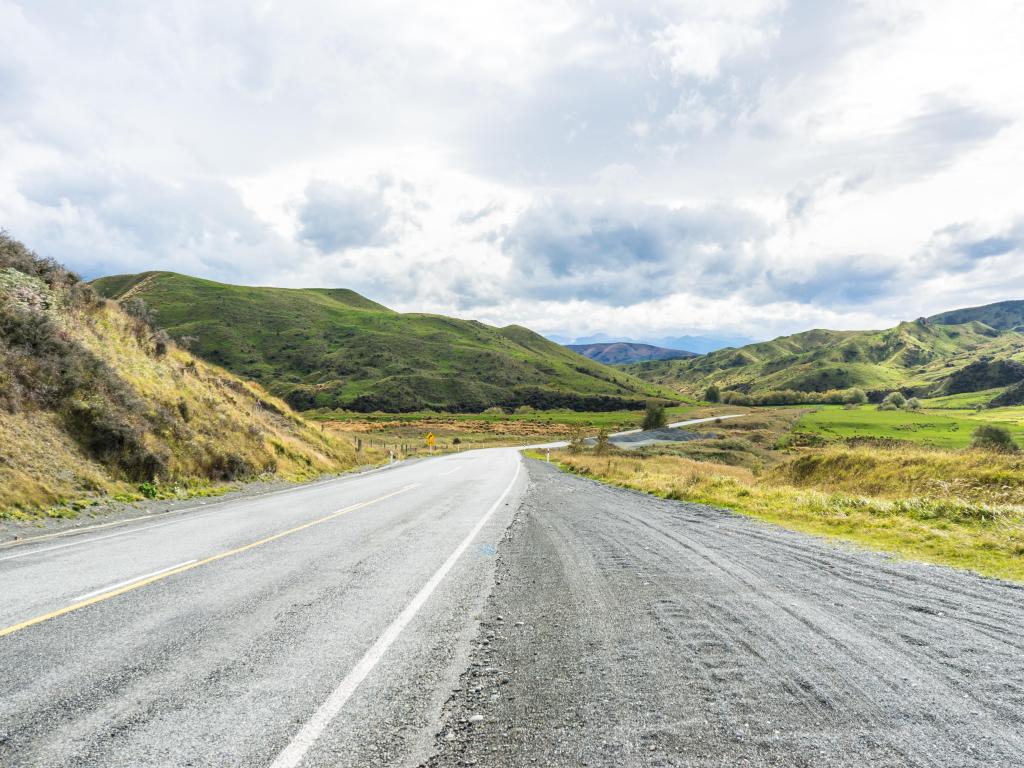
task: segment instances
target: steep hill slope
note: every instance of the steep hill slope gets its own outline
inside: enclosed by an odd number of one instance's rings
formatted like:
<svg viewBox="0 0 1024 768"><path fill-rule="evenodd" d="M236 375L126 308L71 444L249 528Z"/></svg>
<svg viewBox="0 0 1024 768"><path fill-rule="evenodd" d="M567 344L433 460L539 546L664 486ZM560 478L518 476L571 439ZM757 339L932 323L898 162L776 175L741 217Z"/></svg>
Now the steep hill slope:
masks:
<svg viewBox="0 0 1024 768"><path fill-rule="evenodd" d="M353 466L357 462L351 448L326 436L292 413L283 402L174 346L144 322L98 297L93 290L53 262L41 259L0 232L0 516L29 515L61 502L94 498L109 493L137 493L141 483L148 494L175 486L184 489L198 482L241 479L267 474L296 479Z"/></svg>
<svg viewBox="0 0 1024 768"><path fill-rule="evenodd" d="M630 342L614 342L571 345L565 345L569 349L590 359L608 365L617 365L654 360L667 360L693 357L695 353L647 344Z"/></svg>
<svg viewBox="0 0 1024 768"><path fill-rule="evenodd" d="M495 328L476 322L435 315L396 313L353 292L341 290L263 288L228 285L167 272L101 278L92 284L103 295L123 302L139 297L156 312L156 322L176 338L197 337L191 347L197 354L244 377L258 381L298 409L339 408L361 411L408 411L426 409L475 412L494 405L574 408L600 410L631 406L657 391L652 385L589 360L522 327Z"/></svg>
<svg viewBox="0 0 1024 768"><path fill-rule="evenodd" d="M749 393L776 390L821 391L859 387L876 394L898 388L920 395L947 394L1004 386L1012 382L1018 368L998 361L1024 360L1024 335L1013 330L1001 330L971 318L995 316L978 309L969 314L946 313L939 318L964 317L965 323L941 323L928 319L902 323L895 328L879 331L842 331L814 330L738 348L725 349L688 360L640 363L626 369L645 379L692 394L700 393L712 382L721 388Z"/></svg>
<svg viewBox="0 0 1024 768"><path fill-rule="evenodd" d="M983 306L955 310L939 314L928 319L932 322L939 324L961 324L971 322L980 322L1001 331L1009 330L1024 331L1024 301L1005 301Z"/></svg>

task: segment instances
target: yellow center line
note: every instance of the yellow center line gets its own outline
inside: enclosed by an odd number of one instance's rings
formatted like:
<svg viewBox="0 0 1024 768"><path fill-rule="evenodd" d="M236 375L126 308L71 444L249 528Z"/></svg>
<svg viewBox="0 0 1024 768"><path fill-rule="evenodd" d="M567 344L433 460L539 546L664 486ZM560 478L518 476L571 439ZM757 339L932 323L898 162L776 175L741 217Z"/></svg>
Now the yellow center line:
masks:
<svg viewBox="0 0 1024 768"><path fill-rule="evenodd" d="M420 484L413 483L391 493L373 499L348 506L326 516L286 530L240 547L213 555L140 580L127 585L114 589L50 612L7 627L0 630L0 638L23 629L112 598L195 568L238 554L320 524L327 522L345 514L368 506L409 491Z"/></svg>

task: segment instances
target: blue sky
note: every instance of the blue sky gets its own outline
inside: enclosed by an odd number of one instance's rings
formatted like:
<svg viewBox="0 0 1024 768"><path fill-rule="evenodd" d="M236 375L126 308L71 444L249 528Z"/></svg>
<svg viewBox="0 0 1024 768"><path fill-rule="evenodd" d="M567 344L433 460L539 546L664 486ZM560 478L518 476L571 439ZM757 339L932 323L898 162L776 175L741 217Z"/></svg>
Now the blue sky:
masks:
<svg viewBox="0 0 1024 768"><path fill-rule="evenodd" d="M339 4L332 2L0 2L0 227L88 276L166 268L236 283L351 287L397 309L442 312L499 324L520 323L561 339L598 337L658 340L685 335L761 339L811 327L872 328L952 308L1024 296L1024 91L1021 2L781 2L488 2Z"/></svg>

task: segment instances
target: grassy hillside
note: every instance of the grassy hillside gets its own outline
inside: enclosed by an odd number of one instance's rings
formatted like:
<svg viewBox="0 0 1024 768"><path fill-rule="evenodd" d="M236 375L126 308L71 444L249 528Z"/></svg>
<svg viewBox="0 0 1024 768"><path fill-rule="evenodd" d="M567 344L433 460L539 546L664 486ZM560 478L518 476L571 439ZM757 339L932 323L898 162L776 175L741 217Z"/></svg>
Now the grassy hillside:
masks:
<svg viewBox="0 0 1024 768"><path fill-rule="evenodd" d="M565 345L570 349L588 358L607 365L617 365L654 360L666 360L693 357L695 353L640 343L626 342L615 342L611 343L598 343L574 345Z"/></svg>
<svg viewBox="0 0 1024 768"><path fill-rule="evenodd" d="M996 314L1011 322L1012 318L1005 311L988 313L982 308L963 315L948 313L940 318L964 317L963 323L943 323L926 318L881 331L842 331L814 330L740 348L727 348L694 359L641 363L626 367L629 371L649 381L697 395L713 382L723 389L748 393L781 390L816 392L857 387L876 395L898 388L920 395L950 395L1007 386L1020 378L1023 368L1011 362L1024 360L1024 335L1011 329L999 329L973 318L984 317L994 321Z"/></svg>
<svg viewBox="0 0 1024 768"><path fill-rule="evenodd" d="M428 409L458 412L480 411L495 405L596 410L632 408L659 390L627 373L595 363L518 325L498 329L476 322L434 315L396 313L353 292L342 290L261 288L228 285L166 272L102 278L92 284L103 295L126 303L139 298L156 312L156 323L176 338L195 337L191 349L203 357L243 377L256 380L300 410L319 408L398 412Z"/></svg>
<svg viewBox="0 0 1024 768"><path fill-rule="evenodd" d="M1024 331L1024 301L1005 301L979 307L961 309L943 313L928 319L939 324L961 324L969 322L979 322L999 330L1009 330Z"/></svg>
<svg viewBox="0 0 1024 768"><path fill-rule="evenodd" d="M0 232L0 517L31 516L56 506L55 514L66 514L109 493L123 496L185 494L216 482L270 475L296 480L353 466L357 459L348 444L334 440L292 413L284 402L171 344L142 320L99 298L93 290L55 263L41 259Z"/></svg>

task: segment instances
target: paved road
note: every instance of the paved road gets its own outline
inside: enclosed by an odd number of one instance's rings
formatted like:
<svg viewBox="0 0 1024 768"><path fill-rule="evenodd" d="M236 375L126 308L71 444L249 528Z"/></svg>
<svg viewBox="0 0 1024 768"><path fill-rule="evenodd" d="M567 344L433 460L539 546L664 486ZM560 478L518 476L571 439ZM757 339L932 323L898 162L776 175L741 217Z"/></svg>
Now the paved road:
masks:
<svg viewBox="0 0 1024 768"><path fill-rule="evenodd" d="M438 458L365 476L220 505L202 511L0 550L0 627L21 627L0 637L0 766L17 766L450 766L733 766L1019 766L1024 743L1024 590L941 568L897 563L711 509L604 487L498 449Z"/></svg>
<svg viewBox="0 0 1024 768"><path fill-rule="evenodd" d="M0 550L0 630L38 620L0 638L0 766L62 766L352 766L416 764L429 756L443 703L463 668L476 615L493 582L494 546L505 529L526 481L518 454L510 449L459 453L364 476L226 504L210 510Z"/></svg>

